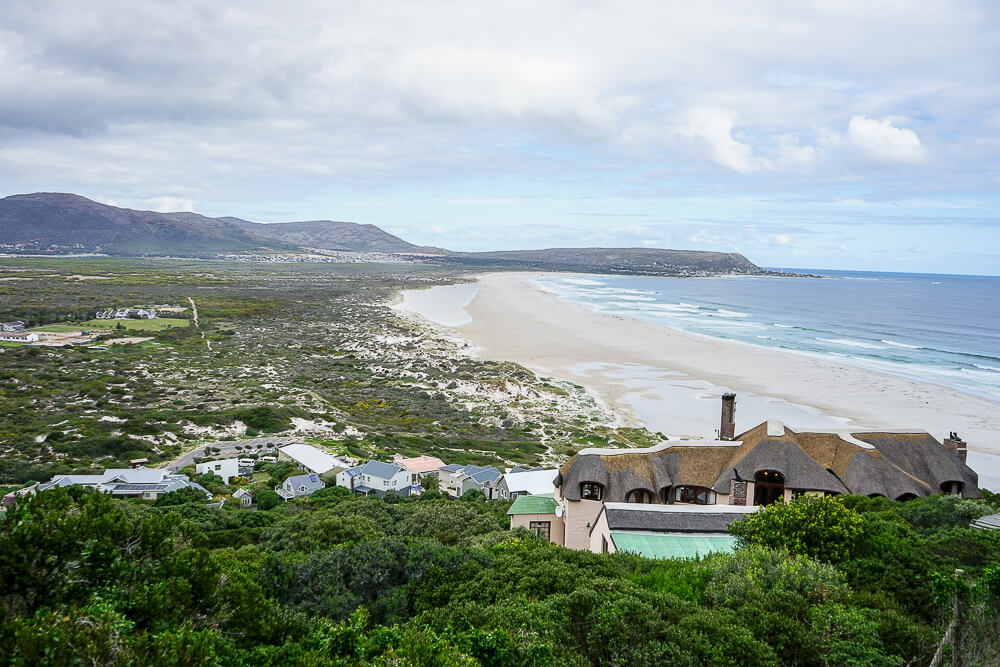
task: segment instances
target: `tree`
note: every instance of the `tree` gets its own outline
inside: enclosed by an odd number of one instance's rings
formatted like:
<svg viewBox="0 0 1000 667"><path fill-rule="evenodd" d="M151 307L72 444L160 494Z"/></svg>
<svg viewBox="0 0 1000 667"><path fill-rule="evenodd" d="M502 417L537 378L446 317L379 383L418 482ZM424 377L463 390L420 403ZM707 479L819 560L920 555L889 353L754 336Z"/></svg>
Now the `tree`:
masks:
<svg viewBox="0 0 1000 667"><path fill-rule="evenodd" d="M732 524L729 531L737 537L739 547L758 545L774 549L785 549L791 553L829 562L836 563L850 559L863 545L862 541L864 521L859 513L846 507L835 497L822 497L802 496L788 504L774 503Z"/></svg>
<svg viewBox="0 0 1000 667"><path fill-rule="evenodd" d="M281 498L274 490L267 489L260 492L257 497L257 502L259 510L269 510L274 508L281 502Z"/></svg>
<svg viewBox="0 0 1000 667"><path fill-rule="evenodd" d="M187 487L162 495L154 501L154 506L165 506L180 505L188 503L205 503L207 499L205 493L194 487Z"/></svg>

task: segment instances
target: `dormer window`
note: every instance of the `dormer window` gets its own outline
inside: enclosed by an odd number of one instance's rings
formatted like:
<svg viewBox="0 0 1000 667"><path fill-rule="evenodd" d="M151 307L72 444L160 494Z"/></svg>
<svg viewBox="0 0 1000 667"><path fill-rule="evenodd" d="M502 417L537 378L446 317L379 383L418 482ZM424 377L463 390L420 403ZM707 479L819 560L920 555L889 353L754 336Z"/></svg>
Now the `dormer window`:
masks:
<svg viewBox="0 0 1000 667"><path fill-rule="evenodd" d="M589 482L583 482L580 486L580 491L581 499L600 501L603 497L603 486L597 483Z"/></svg>
<svg viewBox="0 0 1000 667"><path fill-rule="evenodd" d="M651 491L644 489L635 489L627 493L625 497L625 503L633 503L652 504L656 502L655 496Z"/></svg>
<svg viewBox="0 0 1000 667"><path fill-rule="evenodd" d="M716 495L715 491L707 487L693 486L677 486L675 489L675 502L708 505L716 504Z"/></svg>

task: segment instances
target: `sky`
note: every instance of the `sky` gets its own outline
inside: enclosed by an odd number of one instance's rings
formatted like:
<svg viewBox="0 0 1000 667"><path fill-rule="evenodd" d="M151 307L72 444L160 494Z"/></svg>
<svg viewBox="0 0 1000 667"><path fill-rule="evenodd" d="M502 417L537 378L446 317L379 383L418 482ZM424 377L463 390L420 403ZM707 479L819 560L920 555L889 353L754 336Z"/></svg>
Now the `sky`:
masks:
<svg viewBox="0 0 1000 667"><path fill-rule="evenodd" d="M375 224L414 243L469 250L586 246L640 246L740 252L761 266L985 274L1000 275L1000 4L988 1L805 0L606 2L320 2L87 0L5 0L0 17L0 196L29 192L72 192L118 206L165 211L187 210L265 222L329 219Z"/></svg>

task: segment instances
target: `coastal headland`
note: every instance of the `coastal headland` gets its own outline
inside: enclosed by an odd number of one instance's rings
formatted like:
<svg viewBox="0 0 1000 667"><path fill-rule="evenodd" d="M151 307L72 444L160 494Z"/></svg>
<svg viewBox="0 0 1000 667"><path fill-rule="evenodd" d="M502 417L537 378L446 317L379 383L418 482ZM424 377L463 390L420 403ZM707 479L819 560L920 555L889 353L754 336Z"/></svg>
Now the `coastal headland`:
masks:
<svg viewBox="0 0 1000 667"><path fill-rule="evenodd" d="M400 307L457 330L483 357L517 362L540 374L568 380L583 386L628 425L641 425L669 436L714 437L718 422L718 396L724 391L738 392L737 430L751 427L767 418L783 420L790 428L832 430L926 430L940 439L955 430L970 444L970 464L984 476L984 485L996 486L1000 451L1000 404L945 387L840 364L815 357L683 332L669 327L593 312L532 286L529 281L542 273L493 273L480 276L473 294L468 288L454 305L468 316L429 314L430 299L407 299Z"/></svg>

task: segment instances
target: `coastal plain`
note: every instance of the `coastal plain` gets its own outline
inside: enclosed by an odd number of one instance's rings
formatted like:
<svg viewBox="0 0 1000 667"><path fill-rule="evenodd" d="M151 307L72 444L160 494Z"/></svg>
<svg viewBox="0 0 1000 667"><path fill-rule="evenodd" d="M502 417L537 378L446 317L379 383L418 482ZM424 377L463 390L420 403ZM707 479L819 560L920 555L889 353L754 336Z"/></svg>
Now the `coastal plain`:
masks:
<svg viewBox="0 0 1000 667"><path fill-rule="evenodd" d="M493 273L479 276L474 292L455 295L466 317L433 310L433 298L411 299L400 306L453 329L474 346L481 357L514 361L540 374L581 384L627 426L641 426L672 437L713 438L718 427L718 398L725 390L738 392L737 433L768 419L782 420L789 428L837 431L888 430L926 430L940 440L957 431L970 445L969 463L980 473L982 487L1000 488L1000 404L938 385L840 364L818 357L694 334L660 325L594 312L533 286L530 281L543 273Z"/></svg>

